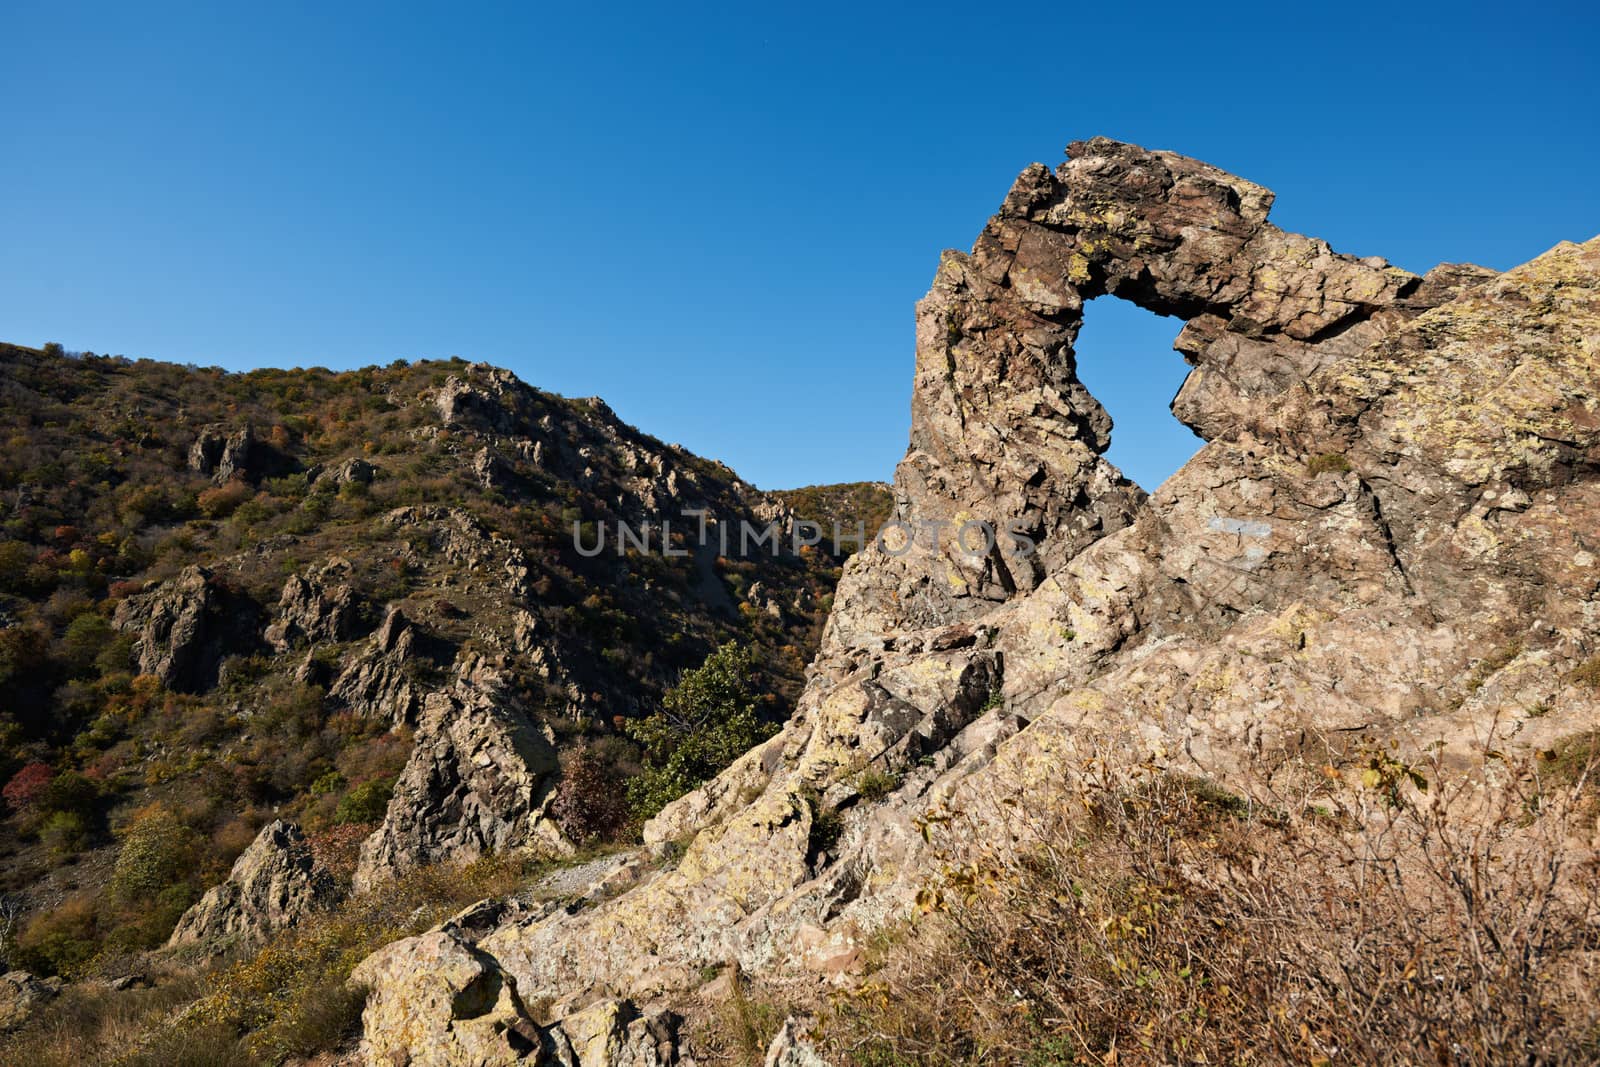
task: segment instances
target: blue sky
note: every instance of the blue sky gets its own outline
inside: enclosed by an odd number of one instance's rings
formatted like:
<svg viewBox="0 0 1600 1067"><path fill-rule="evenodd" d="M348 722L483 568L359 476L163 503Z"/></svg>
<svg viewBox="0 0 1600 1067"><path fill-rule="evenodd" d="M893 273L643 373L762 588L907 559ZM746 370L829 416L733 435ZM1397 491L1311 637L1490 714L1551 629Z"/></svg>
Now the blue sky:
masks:
<svg viewBox="0 0 1600 1067"><path fill-rule="evenodd" d="M1023 165L1058 161L1067 141L1102 134L1204 158L1276 190L1276 223L1418 271L1446 259L1509 268L1557 242L1600 233L1600 19L1589 5L1174 5L706 5L72 4L11 0L0 8L0 152L0 339L237 368L312 365L338 368L454 354L508 366L531 383L570 395L600 395L640 428L727 462L763 488L890 476L907 438L913 303L926 289L943 247L967 247ZM1096 303L1079 346L1083 377L1117 419L1112 456L1150 489L1198 444L1165 410L1184 370L1170 346L1177 324Z"/></svg>

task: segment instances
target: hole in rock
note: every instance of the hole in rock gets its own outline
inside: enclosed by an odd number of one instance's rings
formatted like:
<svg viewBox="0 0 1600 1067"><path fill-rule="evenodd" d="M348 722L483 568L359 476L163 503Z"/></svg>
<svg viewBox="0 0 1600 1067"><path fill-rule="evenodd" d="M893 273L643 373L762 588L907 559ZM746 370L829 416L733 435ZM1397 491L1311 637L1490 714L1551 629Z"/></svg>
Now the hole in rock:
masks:
<svg viewBox="0 0 1600 1067"><path fill-rule="evenodd" d="M1085 303L1083 324L1075 347L1078 376L1088 390L1107 409L1114 423L1107 458L1146 491L1153 491L1198 451L1204 441L1174 417L1169 406L1191 368L1171 346L1184 322L1179 318L1161 316L1116 297L1104 296Z"/></svg>

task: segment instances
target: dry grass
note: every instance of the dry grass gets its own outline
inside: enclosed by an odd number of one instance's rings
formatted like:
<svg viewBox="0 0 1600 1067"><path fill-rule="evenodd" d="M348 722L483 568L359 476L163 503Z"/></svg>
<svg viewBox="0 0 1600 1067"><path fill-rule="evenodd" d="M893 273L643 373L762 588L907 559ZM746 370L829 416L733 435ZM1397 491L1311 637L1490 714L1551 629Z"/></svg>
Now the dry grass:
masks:
<svg viewBox="0 0 1600 1067"><path fill-rule="evenodd" d="M225 1067L285 1062L341 1046L356 1034L366 993L345 984L354 966L381 946L431 927L467 903L512 892L526 883L531 873L519 859L498 856L463 866L442 865L420 869L281 933L262 949L210 971L174 969L152 989L117 991L98 985L73 985L8 1042L0 1043L0 1063L48 1067L191 1065Z"/></svg>
<svg viewBox="0 0 1600 1067"><path fill-rule="evenodd" d="M1246 805L1209 784L1093 762L1064 785L1068 804L998 804L991 810L938 815L929 828L944 857L943 875L919 899L924 916L877 953L875 973L832 1003L822 1022L823 1039L839 1061L871 1067L919 1064L1576 1064L1600 1057L1600 1005L1595 996L1595 871L1566 857L1576 798L1547 796L1531 823L1527 799L1510 790L1490 800L1387 757L1355 770L1361 787L1329 789L1314 811L1302 802Z"/></svg>
<svg viewBox="0 0 1600 1067"><path fill-rule="evenodd" d="M724 992L709 1011L702 1006L687 1006L692 1032L689 1039L700 1063L729 1067L762 1067L768 1047L789 1014L785 1001L772 989L751 980L734 962L722 970Z"/></svg>

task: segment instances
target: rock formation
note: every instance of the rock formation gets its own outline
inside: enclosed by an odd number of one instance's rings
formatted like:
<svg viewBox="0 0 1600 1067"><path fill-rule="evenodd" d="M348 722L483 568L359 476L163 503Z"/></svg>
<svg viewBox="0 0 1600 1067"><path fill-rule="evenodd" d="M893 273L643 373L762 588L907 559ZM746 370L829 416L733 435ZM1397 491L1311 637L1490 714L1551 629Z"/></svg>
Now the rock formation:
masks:
<svg viewBox="0 0 1600 1067"><path fill-rule="evenodd" d="M364 716L400 725L414 722L421 708L424 690L418 679L417 644L416 630L399 607L391 605L365 648L349 659L329 690L330 699Z"/></svg>
<svg viewBox="0 0 1600 1067"><path fill-rule="evenodd" d="M214 887L183 915L168 941L169 946L197 944L214 953L262 943L274 932L296 924L317 910L332 905L338 896L333 878L315 861L305 837L297 825L277 819L262 829L252 844L236 860L227 880Z"/></svg>
<svg viewBox="0 0 1600 1067"><path fill-rule="evenodd" d="M219 664L226 654L248 650L254 643L254 605L234 595L217 581L212 571L202 566L190 566L174 579L151 591L129 598L117 606L113 625L134 637L134 660L138 672L156 676L172 690L202 692L216 684Z"/></svg>
<svg viewBox="0 0 1600 1067"><path fill-rule="evenodd" d="M231 432L220 426L209 426L200 432L189 452L189 465L192 470L211 476L218 485L237 479L253 475L252 456L258 446L251 427L247 426Z"/></svg>
<svg viewBox="0 0 1600 1067"><path fill-rule="evenodd" d="M1303 755L1326 761L1365 736L1463 761L1492 722L1520 752L1594 726L1600 697L1570 673L1600 649L1600 240L1558 247L1508 274L1445 265L1420 278L1375 259L1354 259L1269 224L1270 192L1201 162L1104 140L1074 144L1061 167L1026 169L969 254L947 252L918 314L911 445L896 474L896 519L919 543L864 551L851 558L803 698L785 730L646 827L648 842L695 834L678 864L654 864L633 889L579 911L508 917L472 946L476 965L560 1013L599 994L645 1002L695 987L702 967L731 960L766 975L831 976L852 968L870 931L906 913L928 872L919 817L1007 797L1054 804L1065 768L1101 750L1190 774L1264 780ZM1172 408L1206 443L1189 463L1148 499L1105 460L1111 420L1077 379L1072 349L1084 301L1108 293L1184 321L1175 346L1193 368ZM447 1038L445 1021L422 1021L397 1037L381 1005L426 995L427 970L400 962L422 940L385 949L367 1027L389 1044L370 1063ZM972 519L1018 535L970 549L952 535ZM890 776L889 795L865 798L858 784L867 770Z"/></svg>
<svg viewBox="0 0 1600 1067"><path fill-rule="evenodd" d="M326 469L320 468L307 471L307 482L313 484L326 482L335 486L342 486L351 484L370 485L378 473L378 468L361 458L355 457L336 463Z"/></svg>
<svg viewBox="0 0 1600 1067"><path fill-rule="evenodd" d="M360 601L349 581L351 566L347 560L337 557L303 575L293 575L286 582L280 597L277 619L267 628L265 635L268 644L279 653L310 644L347 641L358 635L362 615Z"/></svg>
<svg viewBox="0 0 1600 1067"><path fill-rule="evenodd" d="M40 978L26 971L16 970L0 974L0 1033L19 1027L43 1004L53 999L60 993L64 983L60 977Z"/></svg>
<svg viewBox="0 0 1600 1067"><path fill-rule="evenodd" d="M468 661L451 689L430 693L424 702L413 752L397 783L382 826L363 844L354 883L359 891L410 868L447 859L463 861L544 841L554 829L540 826L541 806L559 766L552 740L534 727L492 669Z"/></svg>
<svg viewBox="0 0 1600 1067"><path fill-rule="evenodd" d="M676 1019L663 1011L643 1016L629 1004L606 999L542 1028L517 993L516 982L450 923L442 928L373 955L356 968L351 980L376 991L368 1000L362 1054L369 1063L409 1063L421 1067L452 1067L469 1064L485 1067L520 1064L530 1067L669 1067L678 1063Z"/></svg>

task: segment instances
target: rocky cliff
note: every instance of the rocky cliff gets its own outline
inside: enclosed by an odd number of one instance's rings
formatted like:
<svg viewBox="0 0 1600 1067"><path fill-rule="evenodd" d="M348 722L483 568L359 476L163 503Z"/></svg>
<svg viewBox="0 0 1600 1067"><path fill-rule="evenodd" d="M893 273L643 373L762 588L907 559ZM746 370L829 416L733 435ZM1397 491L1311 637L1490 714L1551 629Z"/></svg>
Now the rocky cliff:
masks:
<svg viewBox="0 0 1600 1067"><path fill-rule="evenodd" d="M887 543L850 560L797 709L781 733L648 824L630 887L554 913L512 911L488 929L443 928L367 964L366 1062L447 1063L472 1011L413 1010L448 998L425 962L447 950L495 979L500 1036L475 1037L471 1063L513 1062L531 1053L528 1036L603 999L650 1009L685 998L720 964L803 985L853 971L871 934L910 915L936 864L925 830L931 817L1008 798L1036 811L1061 805L1069 769L1100 755L1222 782L1245 793L1310 766L1340 770L1373 743L1436 756L1442 768L1496 782L1480 743L1492 732L1504 753L1538 752L1596 725L1600 699L1588 670L1600 638L1600 239L1560 246L1507 274L1448 264L1421 277L1272 226L1270 191L1193 159L1099 139L1072 145L1059 168L1028 167L968 253L946 252L918 313L911 444L894 480L896 526ZM1176 349L1192 368L1172 410L1206 442L1192 460L1148 498L1105 460L1111 420L1077 378L1072 349L1086 301L1108 294L1175 318ZM961 540L951 534L975 520L1015 535Z"/></svg>

